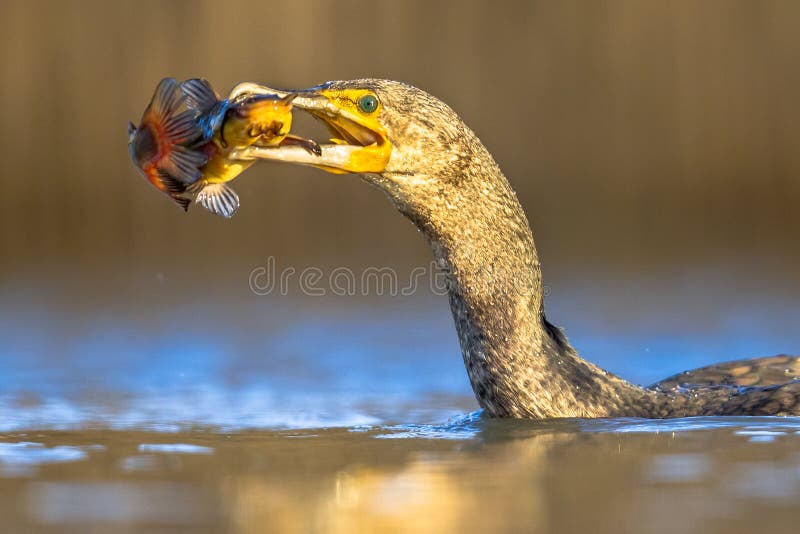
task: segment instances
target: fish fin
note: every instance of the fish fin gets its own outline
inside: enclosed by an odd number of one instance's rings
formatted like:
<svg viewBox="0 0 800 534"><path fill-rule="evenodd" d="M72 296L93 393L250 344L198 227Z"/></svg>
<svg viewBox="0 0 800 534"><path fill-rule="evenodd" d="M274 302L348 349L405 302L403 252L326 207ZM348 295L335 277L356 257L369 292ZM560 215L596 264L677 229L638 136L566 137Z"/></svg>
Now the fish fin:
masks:
<svg viewBox="0 0 800 534"><path fill-rule="evenodd" d="M158 180L163 186L162 190L170 196L181 194L187 190L186 185L177 180L166 171L164 170L157 170Z"/></svg>
<svg viewBox="0 0 800 534"><path fill-rule="evenodd" d="M177 145L171 147L166 157L160 162L160 166L174 179L184 185L196 182L202 175L201 167L206 163L208 158L204 153L181 146Z"/></svg>
<svg viewBox="0 0 800 534"><path fill-rule="evenodd" d="M199 138L202 134L202 130L197 121L198 112L191 108L180 111L184 104L188 107L188 97L181 91L181 87L174 78L164 78L159 82L152 99L145 114L155 124L160 125L159 131L162 127L168 142L176 144L185 144Z"/></svg>
<svg viewBox="0 0 800 534"><path fill-rule="evenodd" d="M188 107L201 113L208 113L216 104L220 99L207 80L199 78L194 78L184 81L181 85L181 89L186 98L186 102Z"/></svg>
<svg viewBox="0 0 800 534"><path fill-rule="evenodd" d="M212 213L228 218L232 217L238 209L240 204L238 194L231 188L223 183L206 185L197 195L195 202L199 204Z"/></svg>
<svg viewBox="0 0 800 534"><path fill-rule="evenodd" d="M173 78L164 78L159 83L152 99L145 114L151 113L159 120L164 121L172 115L173 115L182 102L182 95L178 82Z"/></svg>
<svg viewBox="0 0 800 534"><path fill-rule="evenodd" d="M195 196L199 194L202 190L202 189L208 185L208 181L204 179L200 179L190 184L186 185L185 190L188 194Z"/></svg>
<svg viewBox="0 0 800 534"><path fill-rule="evenodd" d="M182 112L168 117L164 122L164 130L167 140L173 144L185 144L193 141L201 137L203 133L201 128L197 121L197 116L195 111L191 110L186 110Z"/></svg>
<svg viewBox="0 0 800 534"><path fill-rule="evenodd" d="M174 178L165 171L161 170L157 172L159 181L163 184L163 191L186 212L192 200L183 196L187 190L187 187Z"/></svg>
<svg viewBox="0 0 800 534"><path fill-rule="evenodd" d="M190 199L183 197L170 196L170 198L176 202L183 210L184 212L188 212L189 207L191 203L191 199Z"/></svg>

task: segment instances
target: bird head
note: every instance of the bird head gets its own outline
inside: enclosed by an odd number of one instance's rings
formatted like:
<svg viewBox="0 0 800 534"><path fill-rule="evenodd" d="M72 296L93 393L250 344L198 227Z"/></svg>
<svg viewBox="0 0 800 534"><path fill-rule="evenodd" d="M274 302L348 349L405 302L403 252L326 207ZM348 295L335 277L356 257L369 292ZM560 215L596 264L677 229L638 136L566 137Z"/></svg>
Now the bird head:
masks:
<svg viewBox="0 0 800 534"><path fill-rule="evenodd" d="M306 90L282 91L249 83L235 87L230 98L253 92L282 95L295 94L294 108L308 112L326 125L332 136L328 143L320 143L321 155L312 154L298 147L252 147L237 153L236 157L265 159L310 165L334 173L356 173L366 175L368 179L387 186L426 182L451 173L442 173L446 168L459 163L468 152L474 149L475 143L464 142L466 137L475 137L451 108L428 93L402 82L372 79L329 82Z"/></svg>

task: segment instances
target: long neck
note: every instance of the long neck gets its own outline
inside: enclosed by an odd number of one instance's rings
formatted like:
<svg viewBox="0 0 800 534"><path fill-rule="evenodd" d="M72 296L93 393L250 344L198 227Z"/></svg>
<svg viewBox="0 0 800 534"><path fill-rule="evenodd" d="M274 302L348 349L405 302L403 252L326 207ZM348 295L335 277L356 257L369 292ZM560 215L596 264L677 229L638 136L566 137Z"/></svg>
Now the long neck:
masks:
<svg viewBox="0 0 800 534"><path fill-rule="evenodd" d="M439 268L444 272L448 283L449 298L465 365L478 403L491 415L505 417L595 417L619 415L639 415L635 401L645 393L639 388L605 372L579 357L558 329L545 320L540 264L528 221L511 187L490 155L478 142L476 151L447 169L446 176L431 176L397 188L398 178L394 178L395 192L391 196L400 210L416 224L429 240ZM427 191L420 196L423 186Z"/></svg>

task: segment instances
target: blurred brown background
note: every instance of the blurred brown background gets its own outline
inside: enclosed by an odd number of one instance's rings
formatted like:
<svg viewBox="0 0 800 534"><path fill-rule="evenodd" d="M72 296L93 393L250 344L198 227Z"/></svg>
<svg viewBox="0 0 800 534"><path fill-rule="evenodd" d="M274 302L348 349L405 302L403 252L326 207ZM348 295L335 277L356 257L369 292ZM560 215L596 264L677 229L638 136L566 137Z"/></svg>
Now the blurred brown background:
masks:
<svg viewBox="0 0 800 534"><path fill-rule="evenodd" d="M65 290L105 295L173 290L174 295L232 287L245 294L247 274L269 256L291 265L395 266L404 269L428 263L429 252L420 237L378 192L352 177L275 164L260 164L236 182L243 208L230 222L194 209L186 216L138 176L127 154L126 120L138 120L160 77L207 77L222 94L242 80L257 81L279 87L305 87L327 80L369 76L406 80L449 102L477 132L504 169L530 216L561 323L569 323L570 306L558 300L559 288L606 287L605 296L595 300L598 309L661 314L712 314L732 299L794 298L799 294L800 165L800 3L793 1L446 1L168 2L4 1L0 4L0 157L3 206L0 210L0 284L7 289L36 288L53 298ZM649 298L623 292L635 279L661 290Z"/></svg>

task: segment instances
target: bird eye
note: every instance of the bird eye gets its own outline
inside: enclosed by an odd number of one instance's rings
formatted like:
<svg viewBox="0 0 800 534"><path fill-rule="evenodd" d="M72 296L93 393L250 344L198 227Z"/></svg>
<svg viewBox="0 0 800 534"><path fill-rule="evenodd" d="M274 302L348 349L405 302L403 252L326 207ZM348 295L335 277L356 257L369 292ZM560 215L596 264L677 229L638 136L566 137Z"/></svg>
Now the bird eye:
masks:
<svg viewBox="0 0 800 534"><path fill-rule="evenodd" d="M361 97L358 101L358 106L361 111L365 113L373 113L378 108L379 102L376 96L371 94L368 94Z"/></svg>

